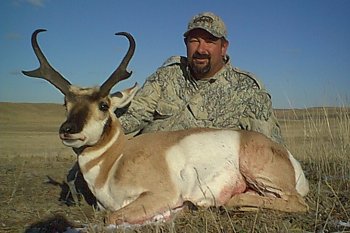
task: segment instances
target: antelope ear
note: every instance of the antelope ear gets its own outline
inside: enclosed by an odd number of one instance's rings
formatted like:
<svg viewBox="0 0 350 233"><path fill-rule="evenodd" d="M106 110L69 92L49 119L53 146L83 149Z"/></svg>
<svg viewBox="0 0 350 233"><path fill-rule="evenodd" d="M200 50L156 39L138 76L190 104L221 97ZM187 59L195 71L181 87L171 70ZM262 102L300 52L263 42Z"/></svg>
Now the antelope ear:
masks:
<svg viewBox="0 0 350 233"><path fill-rule="evenodd" d="M111 106L113 109L114 110L117 108L122 108L124 107L132 101L130 100L132 100L139 89L139 87L137 83L135 83L135 84L133 87L126 89L125 90L116 92L110 95L111 101Z"/></svg>

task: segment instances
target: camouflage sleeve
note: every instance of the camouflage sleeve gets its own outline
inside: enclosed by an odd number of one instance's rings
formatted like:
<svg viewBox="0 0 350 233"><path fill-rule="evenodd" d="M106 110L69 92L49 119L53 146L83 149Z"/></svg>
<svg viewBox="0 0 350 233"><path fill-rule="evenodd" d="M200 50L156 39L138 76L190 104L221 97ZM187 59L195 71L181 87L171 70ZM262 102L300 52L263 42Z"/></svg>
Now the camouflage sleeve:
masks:
<svg viewBox="0 0 350 233"><path fill-rule="evenodd" d="M245 79L246 85L250 87L246 87L246 97L247 103L244 105L246 106L243 112L243 115L240 119L240 127L243 129L256 131L260 132L264 134L273 140L284 145L284 141L282 137L280 127L276 117L275 117L272 106L271 96L259 81L252 75L249 79Z"/></svg>
<svg viewBox="0 0 350 233"><path fill-rule="evenodd" d="M119 117L119 119L126 134L131 134L140 131L148 122L152 121L154 112L158 102L160 94L160 87L157 76L158 76L158 72L153 73L145 82L142 87L135 96L127 110L124 114Z"/></svg>

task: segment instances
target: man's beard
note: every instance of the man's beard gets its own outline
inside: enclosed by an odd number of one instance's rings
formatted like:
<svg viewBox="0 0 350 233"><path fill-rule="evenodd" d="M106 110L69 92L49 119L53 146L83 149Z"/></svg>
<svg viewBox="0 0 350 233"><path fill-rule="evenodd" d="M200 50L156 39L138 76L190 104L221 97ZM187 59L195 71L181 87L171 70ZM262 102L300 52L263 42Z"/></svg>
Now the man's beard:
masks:
<svg viewBox="0 0 350 233"><path fill-rule="evenodd" d="M204 54L194 53L191 60L189 65L191 69L191 71L195 74L201 75L206 74L210 71L211 68L210 55ZM202 59L208 59L208 63L204 66L201 66L197 65L193 60L197 58Z"/></svg>

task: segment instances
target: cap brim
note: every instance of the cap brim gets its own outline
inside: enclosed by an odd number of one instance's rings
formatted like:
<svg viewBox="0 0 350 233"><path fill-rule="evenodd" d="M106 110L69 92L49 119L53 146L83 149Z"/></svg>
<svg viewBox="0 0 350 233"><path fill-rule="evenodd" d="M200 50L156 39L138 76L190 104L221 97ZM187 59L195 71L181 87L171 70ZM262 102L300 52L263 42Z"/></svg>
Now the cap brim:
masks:
<svg viewBox="0 0 350 233"><path fill-rule="evenodd" d="M187 37L190 32L196 29L200 29L204 30L214 36L218 38L225 38L224 36L220 35L218 35L210 31L203 27L194 27L196 28L192 28L186 31L183 35L185 37Z"/></svg>

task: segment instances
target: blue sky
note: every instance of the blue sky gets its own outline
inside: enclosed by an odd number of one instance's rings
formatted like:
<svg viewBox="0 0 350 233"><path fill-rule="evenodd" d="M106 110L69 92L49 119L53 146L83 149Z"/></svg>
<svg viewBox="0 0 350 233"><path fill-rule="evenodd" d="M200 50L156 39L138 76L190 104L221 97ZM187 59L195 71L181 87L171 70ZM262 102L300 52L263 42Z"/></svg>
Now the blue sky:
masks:
<svg viewBox="0 0 350 233"><path fill-rule="evenodd" d="M44 28L49 31L40 34L39 42L50 63L64 76L74 84L81 86L100 85L118 65L128 46L127 39L113 35L119 31L128 31L134 35L137 45L136 53L128 68L134 72L132 78L119 84L114 90L123 89L137 82L141 84L151 74L171 55L186 55L182 36L192 15L205 11L211 11L222 17L228 27L230 46L228 51L233 65L257 75L271 93L274 108L299 108L317 106L350 106L350 0L243 0L211 1L207 0L159 1L140 1L130 0L126 1L108 0L103 1L81 0L2 0L0 6L0 102L38 102L63 103L63 95L44 80L23 77L20 71L33 69L39 66L30 44L31 33L38 28Z"/></svg>

